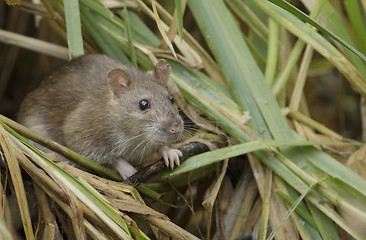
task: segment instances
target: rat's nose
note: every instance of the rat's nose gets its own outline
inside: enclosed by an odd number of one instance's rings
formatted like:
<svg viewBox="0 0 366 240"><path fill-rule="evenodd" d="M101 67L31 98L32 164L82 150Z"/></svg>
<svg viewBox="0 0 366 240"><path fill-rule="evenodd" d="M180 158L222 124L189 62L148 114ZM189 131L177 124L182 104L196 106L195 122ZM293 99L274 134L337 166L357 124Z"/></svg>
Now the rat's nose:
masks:
<svg viewBox="0 0 366 240"><path fill-rule="evenodd" d="M180 127L179 123L175 122L171 124L169 128L169 132L172 134L176 134L180 132Z"/></svg>

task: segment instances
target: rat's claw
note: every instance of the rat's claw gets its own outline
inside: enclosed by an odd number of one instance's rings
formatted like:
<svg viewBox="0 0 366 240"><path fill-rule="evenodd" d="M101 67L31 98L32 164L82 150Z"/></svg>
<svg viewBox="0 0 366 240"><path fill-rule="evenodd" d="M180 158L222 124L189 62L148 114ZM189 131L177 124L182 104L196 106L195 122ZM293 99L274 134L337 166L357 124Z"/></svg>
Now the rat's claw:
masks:
<svg viewBox="0 0 366 240"><path fill-rule="evenodd" d="M162 151L161 153L162 157L164 160L166 166L169 167L169 161L168 152L166 151Z"/></svg>
<svg viewBox="0 0 366 240"><path fill-rule="evenodd" d="M180 158L182 155L181 151L180 150L168 148L167 146L161 146L163 147L159 148L159 152L163 158L166 166L168 167L170 166L172 170L174 167L174 162L178 167L180 164L179 156Z"/></svg>

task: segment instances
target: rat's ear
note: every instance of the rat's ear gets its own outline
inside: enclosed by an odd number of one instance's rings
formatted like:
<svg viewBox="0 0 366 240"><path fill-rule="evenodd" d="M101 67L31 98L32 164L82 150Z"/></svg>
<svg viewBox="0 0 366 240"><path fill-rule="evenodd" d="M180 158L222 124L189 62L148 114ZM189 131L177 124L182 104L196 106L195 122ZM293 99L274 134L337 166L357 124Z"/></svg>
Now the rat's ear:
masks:
<svg viewBox="0 0 366 240"><path fill-rule="evenodd" d="M166 63L166 60L162 59L160 59L156 65L153 73L154 76L153 77L154 81L163 86L166 86L168 83L170 76L171 70L170 65Z"/></svg>
<svg viewBox="0 0 366 240"><path fill-rule="evenodd" d="M130 78L128 74L122 69L112 69L108 74L108 80L109 86L115 97L119 98L124 90L130 85Z"/></svg>

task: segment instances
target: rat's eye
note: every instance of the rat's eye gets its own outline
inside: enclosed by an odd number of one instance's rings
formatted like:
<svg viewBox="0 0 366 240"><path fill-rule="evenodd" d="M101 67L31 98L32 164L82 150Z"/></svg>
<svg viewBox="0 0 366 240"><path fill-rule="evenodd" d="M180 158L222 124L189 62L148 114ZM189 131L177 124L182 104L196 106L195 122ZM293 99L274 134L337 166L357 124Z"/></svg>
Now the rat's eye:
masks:
<svg viewBox="0 0 366 240"><path fill-rule="evenodd" d="M173 96L169 96L169 100L170 100L172 104L174 104L174 100Z"/></svg>
<svg viewBox="0 0 366 240"><path fill-rule="evenodd" d="M150 108L150 102L148 100L144 99L140 101L139 104L140 110L142 110L142 111L147 109Z"/></svg>

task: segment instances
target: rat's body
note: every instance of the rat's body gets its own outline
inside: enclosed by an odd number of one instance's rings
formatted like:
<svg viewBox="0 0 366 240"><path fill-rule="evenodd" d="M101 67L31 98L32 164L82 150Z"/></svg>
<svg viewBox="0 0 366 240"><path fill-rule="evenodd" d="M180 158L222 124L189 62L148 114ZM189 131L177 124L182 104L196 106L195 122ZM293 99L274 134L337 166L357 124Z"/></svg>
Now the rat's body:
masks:
<svg viewBox="0 0 366 240"><path fill-rule="evenodd" d="M172 104L170 95L165 88L170 76L170 66L166 64L164 60L159 61L153 72L143 72L131 69L104 55L88 55L75 60L61 68L48 77L39 87L28 95L21 106L19 114L19 121L30 129L58 142L99 163L114 165L124 179L136 171L130 164L137 166L144 160L149 159L157 150L164 158L167 165L179 164L180 151L166 147L171 143L176 141L183 129L183 123L176 107Z"/></svg>

